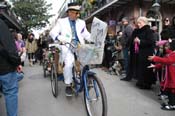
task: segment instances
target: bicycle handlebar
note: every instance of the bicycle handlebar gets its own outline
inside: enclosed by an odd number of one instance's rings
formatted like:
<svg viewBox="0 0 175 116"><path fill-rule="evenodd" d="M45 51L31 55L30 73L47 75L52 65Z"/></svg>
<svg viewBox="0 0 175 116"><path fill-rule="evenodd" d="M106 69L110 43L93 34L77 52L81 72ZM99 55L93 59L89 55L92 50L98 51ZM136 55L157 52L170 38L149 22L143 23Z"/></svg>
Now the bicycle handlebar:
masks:
<svg viewBox="0 0 175 116"><path fill-rule="evenodd" d="M67 42L63 42L59 45L69 45L74 48L78 47L76 46L72 43Z"/></svg>
<svg viewBox="0 0 175 116"><path fill-rule="evenodd" d="M61 45L67 45L67 44L74 48L78 47L76 46L71 42L64 42L58 41L58 43L49 44L49 48L54 47L60 48L58 47Z"/></svg>

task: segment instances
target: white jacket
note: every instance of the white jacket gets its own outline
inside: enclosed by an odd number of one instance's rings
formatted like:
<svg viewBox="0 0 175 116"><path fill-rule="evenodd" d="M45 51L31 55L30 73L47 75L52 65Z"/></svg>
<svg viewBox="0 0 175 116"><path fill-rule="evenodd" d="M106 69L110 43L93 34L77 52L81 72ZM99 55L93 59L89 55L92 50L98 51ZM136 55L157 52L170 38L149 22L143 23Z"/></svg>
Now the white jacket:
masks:
<svg viewBox="0 0 175 116"><path fill-rule="evenodd" d="M62 18L58 19L57 23L56 24L52 30L50 31L50 35L54 41L57 37L58 40L67 42L71 42L72 38L72 33L70 24L69 19L67 16L66 18ZM85 44L85 40L90 41L92 41L90 37L90 33L87 30L86 26L85 21L81 20L82 19L77 19L76 22L76 29L78 38L80 42L80 44Z"/></svg>

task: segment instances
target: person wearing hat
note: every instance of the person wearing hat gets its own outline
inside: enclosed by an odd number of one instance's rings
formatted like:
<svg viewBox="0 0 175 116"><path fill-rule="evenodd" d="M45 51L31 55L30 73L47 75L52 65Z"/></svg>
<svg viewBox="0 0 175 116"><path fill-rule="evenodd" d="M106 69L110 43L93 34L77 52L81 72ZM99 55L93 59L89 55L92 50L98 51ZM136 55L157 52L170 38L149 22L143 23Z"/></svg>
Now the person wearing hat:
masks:
<svg viewBox="0 0 175 116"><path fill-rule="evenodd" d="M153 65L148 66L148 68L154 68L159 69L161 68L163 72L162 73L161 78L162 78L160 83L161 89L161 91L166 92L168 97L168 103L165 102L163 103L161 108L164 110L175 110L175 52L171 50L170 51L170 46L168 41L167 40L164 40L157 42L156 45L162 48L163 52L163 57L155 56L148 56L148 60L149 60L156 63L155 65L151 64ZM164 72L163 70L164 68Z"/></svg>
<svg viewBox="0 0 175 116"><path fill-rule="evenodd" d="M62 42L66 42L70 43L73 42L77 45L78 44L85 44L85 40L90 41L92 41L90 37L90 33L87 30L86 26L85 21L79 18L80 14L80 8L81 8L79 4L75 2L68 4L67 17L58 19L57 23L56 24L50 32L50 36L51 36L53 40L57 40L57 39ZM63 74L64 76L64 81L67 86L66 89L66 96L72 96L72 91L71 84L73 80L72 77L73 77L72 73L72 69L74 61L74 56L70 50L69 48L64 45L62 46L61 47L62 51L62 55L61 56L65 65L64 66Z"/></svg>

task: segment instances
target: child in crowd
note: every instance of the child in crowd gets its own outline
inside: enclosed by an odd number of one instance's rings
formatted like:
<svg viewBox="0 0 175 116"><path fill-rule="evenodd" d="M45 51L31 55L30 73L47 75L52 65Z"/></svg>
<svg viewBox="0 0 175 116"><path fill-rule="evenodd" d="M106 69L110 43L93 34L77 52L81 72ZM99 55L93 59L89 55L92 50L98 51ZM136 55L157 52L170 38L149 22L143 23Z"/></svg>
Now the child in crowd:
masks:
<svg viewBox="0 0 175 116"><path fill-rule="evenodd" d="M160 69L161 67L162 71L162 76L161 74L162 79L160 83L161 89L162 91L166 91L167 93L168 99L168 101L169 99L168 104L162 104L162 107L160 107L164 110L175 110L175 52L171 50L170 49L169 43L167 40L163 40L156 43L161 49L162 47L163 53L163 57L155 56L150 56L149 55L148 60L155 62L157 64L153 65L153 64L147 68L153 68Z"/></svg>

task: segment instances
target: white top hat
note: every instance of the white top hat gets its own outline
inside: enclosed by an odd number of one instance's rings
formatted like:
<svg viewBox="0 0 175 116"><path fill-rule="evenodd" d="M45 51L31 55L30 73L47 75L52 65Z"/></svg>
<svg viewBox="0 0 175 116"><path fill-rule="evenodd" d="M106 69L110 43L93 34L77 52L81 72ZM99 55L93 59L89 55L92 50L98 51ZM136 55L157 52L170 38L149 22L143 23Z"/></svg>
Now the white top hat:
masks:
<svg viewBox="0 0 175 116"><path fill-rule="evenodd" d="M75 2L71 3L69 3L68 6L68 10L73 10L80 11L81 6L77 3Z"/></svg>

